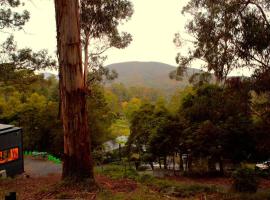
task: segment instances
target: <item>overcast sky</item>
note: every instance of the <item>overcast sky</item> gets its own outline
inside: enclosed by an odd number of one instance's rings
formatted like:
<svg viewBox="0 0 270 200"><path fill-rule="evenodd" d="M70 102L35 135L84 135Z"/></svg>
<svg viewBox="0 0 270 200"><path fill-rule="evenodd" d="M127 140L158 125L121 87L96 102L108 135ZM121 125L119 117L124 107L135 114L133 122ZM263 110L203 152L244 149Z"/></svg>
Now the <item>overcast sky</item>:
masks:
<svg viewBox="0 0 270 200"><path fill-rule="evenodd" d="M184 26L186 19L181 14L181 9L187 0L133 0L134 10L134 14L131 20L124 24L120 29L131 33L133 37L133 41L127 49L119 50L113 49L108 52L108 57L107 64L128 61L156 61L176 65L175 60L177 50L173 42L173 37L176 32L183 32ZM31 20L25 27L25 32L16 33L16 39L21 47L29 46L35 49L39 49L44 48L48 49L53 53L56 48L56 38L55 25L54 6L52 0L32 0L32 3L28 3L26 7L31 13Z"/></svg>
<svg viewBox="0 0 270 200"><path fill-rule="evenodd" d="M121 30L131 33L133 37L133 43L125 49L121 50L113 49L107 52L108 57L107 64L129 61L155 61L170 64L176 66L175 59L178 50L173 43L174 34L178 32L185 38L185 33L184 28L188 19L181 14L182 7L189 1L187 0L132 0L134 7L134 14L131 20L121 27ZM31 14L31 20L25 27L23 32L16 33L15 35L20 47L30 47L36 50L41 49L48 49L51 54L55 53L56 47L55 17L53 0L31 0L32 3L27 3L25 8L29 10ZM242 72L237 72L238 76L242 74ZM192 67L198 67L196 63Z"/></svg>

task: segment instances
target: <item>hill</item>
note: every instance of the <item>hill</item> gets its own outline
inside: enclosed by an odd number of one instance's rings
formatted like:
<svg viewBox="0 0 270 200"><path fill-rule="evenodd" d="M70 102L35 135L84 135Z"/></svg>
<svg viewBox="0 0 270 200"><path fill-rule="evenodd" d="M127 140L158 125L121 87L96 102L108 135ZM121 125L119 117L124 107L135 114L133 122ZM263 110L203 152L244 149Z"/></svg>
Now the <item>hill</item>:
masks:
<svg viewBox="0 0 270 200"><path fill-rule="evenodd" d="M178 88L184 88L189 84L188 80L191 75L201 71L197 69L188 68L187 72L181 81L173 80L169 78L169 73L177 69L176 67L171 65L166 64L157 62L126 62L122 63L118 63L109 65L107 67L112 70L116 70L118 74L118 78L110 83L122 83L127 86L140 86L158 89L164 91L168 94L174 91Z"/></svg>

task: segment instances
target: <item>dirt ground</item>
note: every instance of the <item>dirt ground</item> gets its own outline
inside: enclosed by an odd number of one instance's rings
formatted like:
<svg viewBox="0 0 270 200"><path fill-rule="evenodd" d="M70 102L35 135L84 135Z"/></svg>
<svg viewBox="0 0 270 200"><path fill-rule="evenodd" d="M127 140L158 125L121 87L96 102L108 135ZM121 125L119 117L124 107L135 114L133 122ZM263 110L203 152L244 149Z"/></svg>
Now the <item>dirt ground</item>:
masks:
<svg viewBox="0 0 270 200"><path fill-rule="evenodd" d="M35 160L30 158L25 158L25 169L26 173L17 177L12 179L0 180L0 200L2 200L7 193L15 191L18 195L20 200L30 200L53 199L86 199L93 200L97 199L97 190L92 191L88 191L79 187L76 185L66 185L61 182L61 166L48 161L39 160ZM123 193L127 194L132 195L139 186L135 181L124 179L119 179L115 180L98 174L95 178L98 185L100 186L99 191L105 190L110 192L113 194ZM166 178L188 184L193 183L210 184L220 186L230 186L232 182L227 178L198 178L172 177L168 177ZM261 184L261 188L270 188L270 180L262 180ZM27 174L30 177L26 177Z"/></svg>
<svg viewBox="0 0 270 200"><path fill-rule="evenodd" d="M25 172L24 174L12 179L0 180L0 200L2 200L7 193L12 192L16 192L20 200L30 200L53 199L68 199L72 198L91 199L96 199L97 191L92 192L83 190L76 185L72 186L65 186L65 184L61 182L61 176L62 166L49 161L44 160L40 159L34 159L30 157L25 157ZM95 178L97 183L100 187L99 191L103 189L116 193L121 192L125 193L129 193L137 189L137 183L133 181L124 179L118 180L112 180L104 176L96 176Z"/></svg>
<svg viewBox="0 0 270 200"><path fill-rule="evenodd" d="M53 199L68 199L72 198L91 199L96 199L97 191L89 191L83 190L76 186L66 186L61 183L61 178L60 174L53 174L43 177L34 177L26 178L22 176L15 179L11 179L0 181L0 190L5 191L5 195L9 192L16 192L20 200L30 200ZM108 178L104 176L96 176L96 180L99 186L101 187L100 190L103 189L110 191L113 193L130 193L136 190L137 186L137 183L133 181L124 179L118 180L113 180ZM2 199L4 195L2 192ZM0 200L1 198L1 192L0 194Z"/></svg>
<svg viewBox="0 0 270 200"><path fill-rule="evenodd" d="M178 177L167 177L167 179L174 180L179 181L177 182L188 183L194 183L205 184L212 185L223 186L228 187L232 185L232 179L228 178L196 178ZM269 189L270 187L270 180L262 179L260 181L260 188L263 189Z"/></svg>

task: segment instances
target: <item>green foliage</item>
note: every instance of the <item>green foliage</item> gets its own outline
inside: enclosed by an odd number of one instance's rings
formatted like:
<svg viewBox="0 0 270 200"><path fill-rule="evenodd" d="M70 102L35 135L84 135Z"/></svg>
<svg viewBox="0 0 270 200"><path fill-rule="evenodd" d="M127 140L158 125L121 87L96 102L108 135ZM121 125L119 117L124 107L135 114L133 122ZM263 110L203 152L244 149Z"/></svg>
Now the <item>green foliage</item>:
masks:
<svg viewBox="0 0 270 200"><path fill-rule="evenodd" d="M128 33L124 32L120 32L119 25L129 20L133 13L133 6L129 0L122 0L112 1L100 0L96 1L82 0L80 6L81 28L82 37L84 45L84 53L89 55L85 55L85 65L88 65L89 71L90 72L88 78L89 85L91 88L92 83L99 83L105 78L108 80L112 80L117 77L117 73L113 70L104 67L104 62L108 57L101 55L106 51L111 48L115 48L122 49L126 47L130 44L132 40L132 36ZM90 61L89 63L88 58Z"/></svg>
<svg viewBox="0 0 270 200"><path fill-rule="evenodd" d="M131 121L133 113L139 109L142 104L141 99L136 98L132 98L129 102L122 102L122 108L123 112L128 120Z"/></svg>
<svg viewBox="0 0 270 200"><path fill-rule="evenodd" d="M193 159L202 158L208 161L208 170L215 170L215 163L219 163L221 167L220 173L223 173L222 159L229 159L234 163L238 163L244 160L249 160L256 157L256 143L262 142L262 140L257 140L254 133L255 127L252 123L251 116L249 84L246 82L232 79L223 87L207 84L188 89L179 95L175 95L174 104L180 101L177 112L170 113L166 107L165 101L161 99L157 101L155 105L147 103L142 105L139 109L133 113L130 127L131 133L128 141L129 151L131 157L134 153L139 155L139 162L151 163L156 161L165 160L167 156L173 155L179 152L192 155ZM164 166L166 169L166 164L164 161Z"/></svg>
<svg viewBox="0 0 270 200"><path fill-rule="evenodd" d="M46 79L40 74L38 78L33 81L21 85L17 88L17 83L11 82L12 78L4 85L0 85L0 123L14 124L22 127L24 132L24 148L27 150L45 151L61 157L63 152L63 135L61 123L59 119L59 107L58 84L57 79L53 76ZM87 101L88 103L88 109L92 111L89 114L89 125L92 137L93 147L95 148L99 146L104 142L112 138L111 132L110 128L115 118L115 115L110 108L106 98L104 89L101 86L97 85L92 89L92 92Z"/></svg>
<svg viewBox="0 0 270 200"><path fill-rule="evenodd" d="M48 155L47 159L50 161L51 161L57 164L61 164L61 160L60 159L55 157L51 155Z"/></svg>
<svg viewBox="0 0 270 200"><path fill-rule="evenodd" d="M111 85L110 91L118 97L120 102L128 101L130 99L130 95L127 89L124 85L125 84L112 84L112 87Z"/></svg>
<svg viewBox="0 0 270 200"><path fill-rule="evenodd" d="M151 175L146 173L146 172L142 174L139 174L133 169L126 168L126 172L123 166L109 165L107 165L103 167L103 172L99 167L97 173L100 173L109 177L118 179L123 177L138 181L139 182L143 184L157 188L158 188L161 193L172 196L184 198L193 197L199 194L208 194L220 192L223 189L214 186L191 183L181 183L173 180L165 179L161 179L155 178Z"/></svg>
<svg viewBox="0 0 270 200"><path fill-rule="evenodd" d="M99 146L103 144L105 142L111 139L112 139L110 128L112 124L115 119L115 115L111 110L104 94L104 89L99 85L93 85L92 88L90 96L88 98L87 103L88 109L90 112L88 113L89 127L92 139L92 144L94 148Z"/></svg>
<svg viewBox="0 0 270 200"><path fill-rule="evenodd" d="M233 175L233 188L238 192L256 192L259 184L254 170L247 168L241 168L237 170L236 170Z"/></svg>
<svg viewBox="0 0 270 200"><path fill-rule="evenodd" d="M251 98L252 104L252 109L254 114L253 115L253 119L255 122L262 123L270 125L270 116L269 112L270 102L270 93L266 91L264 92L258 92L253 91L252 94L252 100Z"/></svg>
<svg viewBox="0 0 270 200"><path fill-rule="evenodd" d="M48 159L46 160L51 161L55 163L56 164L60 164L62 163L60 159L52 155L47 153L48 152L44 152L40 153L42 152L30 151L24 151L24 155L27 156L35 156L41 153L42 157Z"/></svg>
<svg viewBox="0 0 270 200"><path fill-rule="evenodd" d="M111 125L110 129L112 137L115 138L121 136L128 136L130 135L129 122L125 119L118 119Z"/></svg>
<svg viewBox="0 0 270 200"><path fill-rule="evenodd" d="M24 78L28 75L33 75L34 70L38 70L47 68L51 67L52 68L56 66L56 61L50 56L48 54L47 50L41 50L37 52L35 52L31 49L28 48L18 49L17 44L14 40L14 36L11 35L11 36L6 39L6 41L1 44L0 49L0 54L1 54L3 58L1 61L0 65L1 73L1 77L0 81L3 82L14 80L16 76L20 75Z"/></svg>
<svg viewBox="0 0 270 200"><path fill-rule="evenodd" d="M264 0L256 2L241 0L232 2L229 0L211 2L207 0L197 1L199 0L190 0L184 8L182 12L190 15L191 19L186 27L187 31L195 37L191 48L187 55L179 53L177 59L180 68L182 72L192 61L198 59L203 61L203 64L209 72L213 71L218 81L221 82L225 80L228 75L233 69L253 66L260 67L259 71L269 67L268 62L268 58L270 47L269 38L270 28L268 11L269 13L269 2ZM183 44L178 33L175 39L175 43L179 45Z"/></svg>
<svg viewBox="0 0 270 200"><path fill-rule="evenodd" d="M198 88L195 94L187 96L183 102L182 109L178 111L186 120L187 118L189 126L185 130L184 138L186 148L190 148L193 154L215 157L223 156L233 160L233 161L238 162L244 159L248 159L251 153L254 153L254 148L255 144L251 136L252 127L250 117L249 98L248 91L245 90L245 87L239 89L235 89L228 85L224 88L214 85L205 85ZM236 108L235 105L239 105Z"/></svg>
<svg viewBox="0 0 270 200"><path fill-rule="evenodd" d="M112 111L113 112L118 116L121 111L121 107L119 101L119 96L118 96L111 91L107 89L105 89L104 93L106 101L107 101L108 105Z"/></svg>
<svg viewBox="0 0 270 200"><path fill-rule="evenodd" d="M0 104L1 109L0 116L0 121L3 123L14 124L22 127L24 131L24 149L29 150L48 151L56 154L62 152L62 137L60 141L59 135L61 134L60 122L57 118L58 114L58 103L53 101L48 100L46 97L39 93L27 91L27 93L18 92L16 89L11 87L9 93L2 93L0 96ZM37 91L42 88L36 88Z"/></svg>
<svg viewBox="0 0 270 200"><path fill-rule="evenodd" d="M100 38L105 36L109 37L111 44L117 46L115 47L121 46L121 40L120 35L118 29L118 25L127 20L132 16L133 12L133 7L130 1L126 0L120 0L112 2L101 0L94 2L87 0L83 0L81 3L81 23L82 29L85 33L85 34L89 33L91 37L100 39Z"/></svg>
<svg viewBox="0 0 270 200"><path fill-rule="evenodd" d="M185 89L181 90L180 89L175 91L175 92L171 97L168 104L168 108L171 113L175 114L181 109L184 99L190 94L194 94L195 92L193 87L186 87Z"/></svg>
<svg viewBox="0 0 270 200"><path fill-rule="evenodd" d="M131 86L125 85L122 83L112 83L108 88L111 92L115 94L119 98L119 102L128 102L132 100L133 99L140 99L143 101L153 102L157 101L157 99L164 95L161 91L161 90L148 87L144 86Z"/></svg>
<svg viewBox="0 0 270 200"><path fill-rule="evenodd" d="M145 200L143 199L152 200L166 200L169 198L165 196L160 194L157 192L155 192L149 188L148 187L139 185L137 189L131 193L133 194L131 196L130 193L114 193L110 191L104 190L99 193L97 197L97 199L102 200L109 200L107 199L114 200L120 200L124 199L135 200Z"/></svg>
<svg viewBox="0 0 270 200"><path fill-rule="evenodd" d="M28 22L30 17L30 13L26 10L24 10L20 12L18 12L17 8L20 7L24 6L24 2L23 4L20 0L2 0L0 3L1 8L0 13L0 29L22 29L26 22Z"/></svg>
<svg viewBox="0 0 270 200"><path fill-rule="evenodd" d="M145 150L145 146L147 145L149 138L152 133L154 129L155 118L154 113L154 109L155 109L154 105L150 104L144 104L138 111L134 112L133 117L132 115L131 128L130 126L131 133L128 140L128 144L131 152L138 153L141 157L143 153Z"/></svg>
<svg viewBox="0 0 270 200"><path fill-rule="evenodd" d="M117 179L126 178L136 180L138 177L139 176L135 169L131 168L127 166L125 167L121 165L107 165L102 168L97 168L95 169L97 173L100 173L105 175L113 179Z"/></svg>
<svg viewBox="0 0 270 200"><path fill-rule="evenodd" d="M143 104L137 112L136 110L132 116L131 125L131 133L128 140L128 147L130 154L130 160L133 154L138 154L140 159L136 162L141 162L148 163L153 167L152 163L162 157L164 159L169 155L171 155L179 150L178 147L180 142L179 140L182 129L182 125L179 122L177 118L173 118L165 106L164 100L160 99L155 105L151 104Z"/></svg>
<svg viewBox="0 0 270 200"><path fill-rule="evenodd" d="M141 176L140 174L139 181L140 182L146 184L152 183L154 179L154 177L152 175L148 174L142 174Z"/></svg>

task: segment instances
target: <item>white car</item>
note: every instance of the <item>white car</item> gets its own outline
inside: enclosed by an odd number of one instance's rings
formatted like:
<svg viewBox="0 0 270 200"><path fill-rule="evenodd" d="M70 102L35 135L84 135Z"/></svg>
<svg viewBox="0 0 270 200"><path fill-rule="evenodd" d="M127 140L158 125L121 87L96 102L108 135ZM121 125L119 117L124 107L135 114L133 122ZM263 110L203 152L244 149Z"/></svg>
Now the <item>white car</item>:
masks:
<svg viewBox="0 0 270 200"><path fill-rule="evenodd" d="M266 161L262 163L259 163L255 165L255 168L261 170L266 170L270 169L270 160Z"/></svg>

